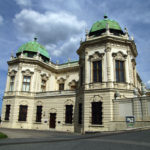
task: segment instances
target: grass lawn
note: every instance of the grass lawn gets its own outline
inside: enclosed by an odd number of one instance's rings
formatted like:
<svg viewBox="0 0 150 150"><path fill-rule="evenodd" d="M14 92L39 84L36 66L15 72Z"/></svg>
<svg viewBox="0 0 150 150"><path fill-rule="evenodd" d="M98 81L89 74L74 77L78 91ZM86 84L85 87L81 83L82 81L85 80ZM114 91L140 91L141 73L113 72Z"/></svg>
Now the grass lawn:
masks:
<svg viewBox="0 0 150 150"><path fill-rule="evenodd" d="M8 138L6 137L8 136L0 132L0 139L4 138Z"/></svg>

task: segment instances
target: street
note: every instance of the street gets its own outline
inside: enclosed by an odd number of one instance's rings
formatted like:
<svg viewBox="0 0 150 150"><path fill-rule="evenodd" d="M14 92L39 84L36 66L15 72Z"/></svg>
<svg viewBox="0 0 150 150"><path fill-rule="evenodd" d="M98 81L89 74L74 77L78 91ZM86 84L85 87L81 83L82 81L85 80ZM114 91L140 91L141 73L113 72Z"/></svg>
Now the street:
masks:
<svg viewBox="0 0 150 150"><path fill-rule="evenodd" d="M150 148L150 130L141 130L137 131L131 131L116 133L106 133L90 134L82 135L63 133L48 132L44 132L52 135L50 136L45 135L38 138L37 137L33 138L11 138L0 140L0 150L59 150L57 149L66 150L92 150L90 149L97 150L149 150ZM29 131L31 132L38 133L38 131Z"/></svg>

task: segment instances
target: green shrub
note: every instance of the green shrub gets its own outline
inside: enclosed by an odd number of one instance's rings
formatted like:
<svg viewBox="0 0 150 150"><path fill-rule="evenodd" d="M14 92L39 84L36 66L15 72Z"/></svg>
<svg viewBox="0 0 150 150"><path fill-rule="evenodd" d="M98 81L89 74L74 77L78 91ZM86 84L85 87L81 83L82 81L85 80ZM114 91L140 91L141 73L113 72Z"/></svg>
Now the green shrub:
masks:
<svg viewBox="0 0 150 150"><path fill-rule="evenodd" d="M4 134L0 132L0 139L3 138L7 138L7 135Z"/></svg>

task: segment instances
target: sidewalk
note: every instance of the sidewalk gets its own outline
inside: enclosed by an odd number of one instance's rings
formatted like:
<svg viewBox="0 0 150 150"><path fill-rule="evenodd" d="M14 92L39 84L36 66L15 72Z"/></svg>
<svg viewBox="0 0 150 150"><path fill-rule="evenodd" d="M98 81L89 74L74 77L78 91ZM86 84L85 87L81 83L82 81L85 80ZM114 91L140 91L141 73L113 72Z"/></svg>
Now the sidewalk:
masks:
<svg viewBox="0 0 150 150"><path fill-rule="evenodd" d="M66 133L58 132L45 131L31 130L24 130L24 132L30 131L28 132L33 133L34 131L37 135L37 133L42 135L42 131L44 134L43 138L42 136L38 137L32 137L16 138L12 138L4 139L0 140L0 146L5 145L25 144L38 143L46 143L57 142L72 141L88 139L97 138L102 137L115 135L122 134L137 132L139 132L143 130L150 130L150 128L146 128L144 129L137 129L121 131L110 132L92 133L87 134L83 135ZM4 131L8 130L14 132L14 136L17 130L18 131L20 132L20 130L14 129L4 129L0 128L0 132L7 133L2 131L6 130ZM45 136L45 133L48 133L49 136Z"/></svg>

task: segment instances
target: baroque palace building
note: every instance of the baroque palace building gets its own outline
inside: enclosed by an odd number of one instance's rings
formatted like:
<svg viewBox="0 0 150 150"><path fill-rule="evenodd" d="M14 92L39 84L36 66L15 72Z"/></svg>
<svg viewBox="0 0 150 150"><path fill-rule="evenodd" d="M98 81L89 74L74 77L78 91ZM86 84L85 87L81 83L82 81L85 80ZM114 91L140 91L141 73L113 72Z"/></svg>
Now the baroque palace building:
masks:
<svg viewBox="0 0 150 150"><path fill-rule="evenodd" d="M86 31L85 41L80 41L80 46L76 53L79 55L79 61L70 62L70 61L64 64L59 64L51 62L49 55L46 49L38 43L36 37L35 40L24 44L18 50L15 57L12 56L8 63L8 73L7 77L6 88L3 99L2 114L2 127L11 128L50 130L74 132L83 133L90 132L121 130L128 128L127 123L131 118L132 127L141 127L150 125L150 97L145 95L145 90L139 75L136 70L136 58L138 54L133 37L129 36L127 29L122 30L119 24L115 21L110 19L105 15L103 20L98 21L92 25L90 32Z"/></svg>

